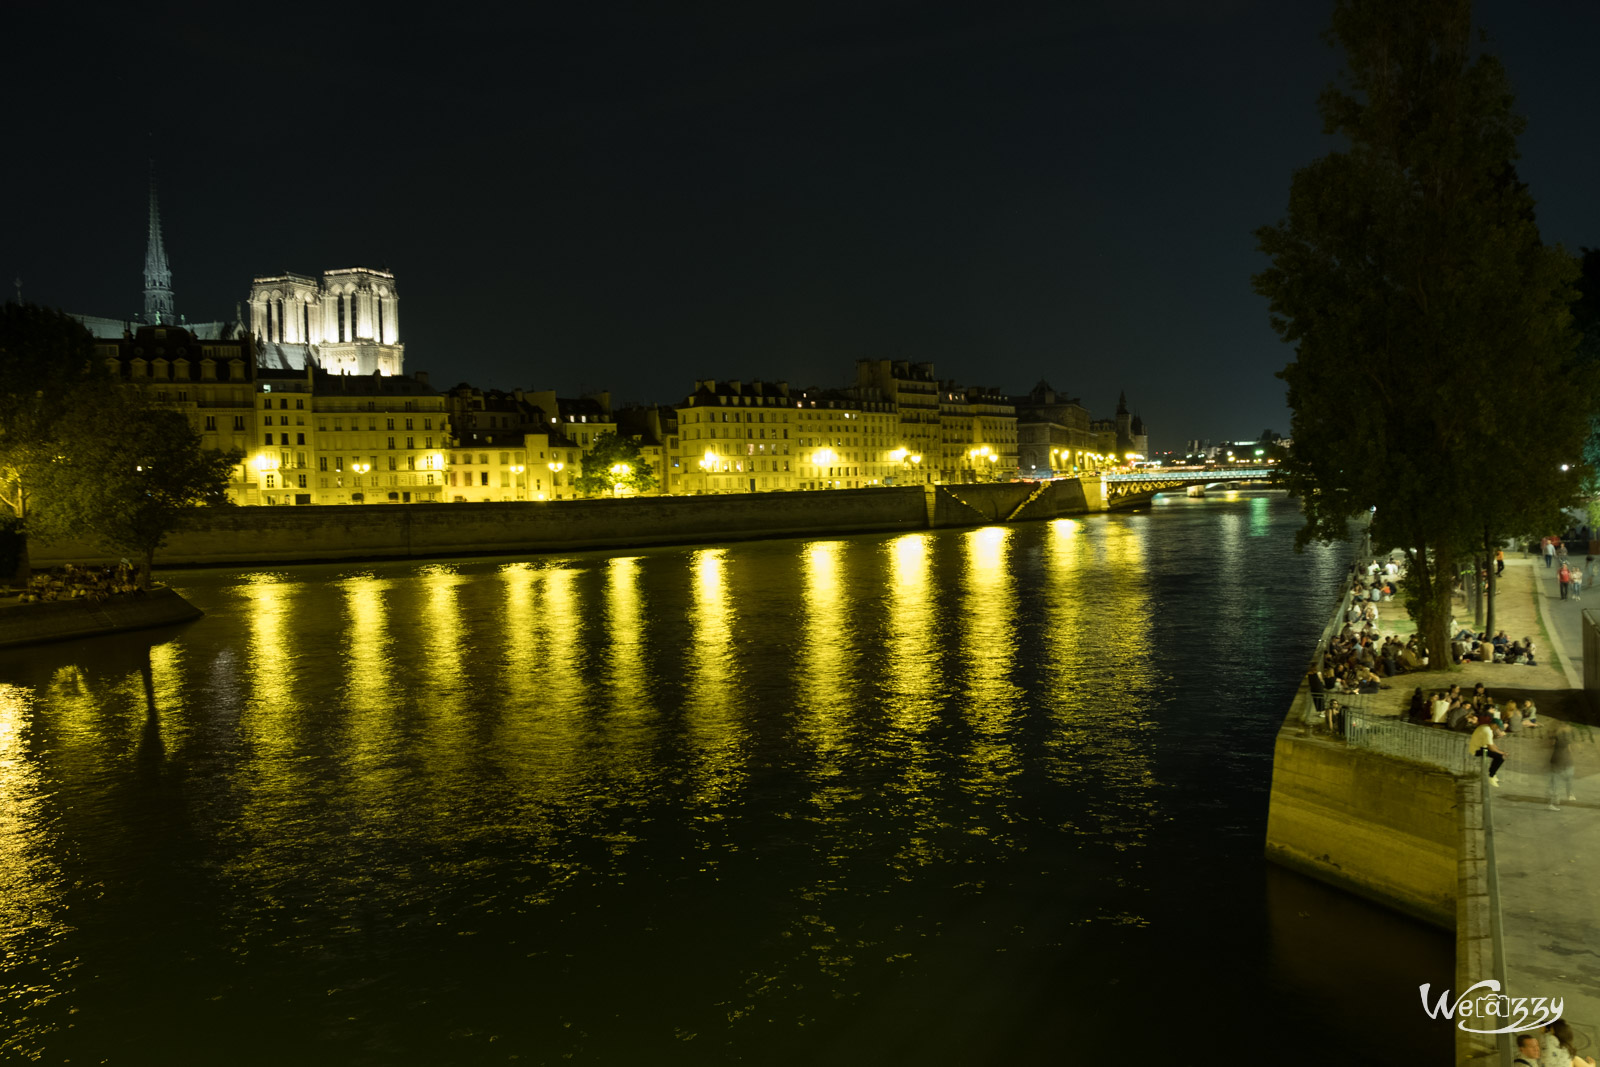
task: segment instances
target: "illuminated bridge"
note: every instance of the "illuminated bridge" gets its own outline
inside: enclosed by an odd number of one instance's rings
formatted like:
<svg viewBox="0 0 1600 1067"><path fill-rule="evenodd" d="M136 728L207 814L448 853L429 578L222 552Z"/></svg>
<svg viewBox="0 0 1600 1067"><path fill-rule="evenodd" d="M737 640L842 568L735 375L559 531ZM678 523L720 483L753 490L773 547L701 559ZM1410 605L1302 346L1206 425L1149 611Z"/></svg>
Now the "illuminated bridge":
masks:
<svg viewBox="0 0 1600 1067"><path fill-rule="evenodd" d="M1241 483L1268 484L1276 468L1178 467L1122 472L1107 472L1100 475L1106 505L1111 506L1128 498L1197 487L1207 488L1232 486ZM1094 476L1086 475L1085 480Z"/></svg>

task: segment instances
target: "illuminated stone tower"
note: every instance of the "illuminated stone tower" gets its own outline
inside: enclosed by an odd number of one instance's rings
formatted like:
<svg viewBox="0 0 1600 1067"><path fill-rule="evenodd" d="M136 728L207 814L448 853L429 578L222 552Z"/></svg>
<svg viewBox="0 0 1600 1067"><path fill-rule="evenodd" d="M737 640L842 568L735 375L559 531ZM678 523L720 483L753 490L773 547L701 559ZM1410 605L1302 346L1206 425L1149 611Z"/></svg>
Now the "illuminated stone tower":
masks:
<svg viewBox="0 0 1600 1067"><path fill-rule="evenodd" d="M250 298L251 331L259 340L260 363L264 366L302 369L308 361L332 373L403 375L403 347L398 338L398 293L392 273L361 266L326 271L320 280L292 273L254 278Z"/></svg>
<svg viewBox="0 0 1600 1067"><path fill-rule="evenodd" d="M171 275L163 242L154 176L152 167L149 195L149 216L144 275L144 321L153 324L173 324L177 322L174 307L174 297L171 282Z"/></svg>

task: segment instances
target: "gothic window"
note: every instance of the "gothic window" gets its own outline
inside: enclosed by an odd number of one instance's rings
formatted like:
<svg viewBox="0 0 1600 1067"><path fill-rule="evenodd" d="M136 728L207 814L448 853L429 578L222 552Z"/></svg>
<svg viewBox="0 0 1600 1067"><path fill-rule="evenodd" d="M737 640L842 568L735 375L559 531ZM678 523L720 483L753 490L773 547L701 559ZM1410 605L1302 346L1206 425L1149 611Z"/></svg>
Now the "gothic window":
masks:
<svg viewBox="0 0 1600 1067"><path fill-rule="evenodd" d="M346 340L346 299L344 295L340 295L337 299L338 303L338 339L341 343Z"/></svg>

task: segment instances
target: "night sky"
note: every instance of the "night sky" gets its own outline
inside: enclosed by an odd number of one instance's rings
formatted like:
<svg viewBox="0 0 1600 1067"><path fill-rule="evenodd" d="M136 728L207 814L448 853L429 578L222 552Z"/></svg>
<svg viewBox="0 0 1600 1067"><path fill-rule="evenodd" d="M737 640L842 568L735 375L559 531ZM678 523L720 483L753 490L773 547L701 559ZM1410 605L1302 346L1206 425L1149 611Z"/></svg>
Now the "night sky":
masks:
<svg viewBox="0 0 1600 1067"><path fill-rule="evenodd" d="M795 387L851 385L856 358L932 360L940 377L1022 393L1042 378L1107 417L1121 388L1151 426L1153 449L1290 428L1276 371L1289 359L1248 279L1265 265L1251 232L1282 217L1292 170L1328 150L1314 100L1340 63L1320 37L1330 6L1318 2L1115 0L1030 5L807 2L404 7L244 5L225 11L24 2L7 7L9 157L0 180L8 211L0 270L23 279L26 299L84 313L131 317L142 308L147 156L154 154L178 310L195 321L231 317L254 275L366 264L396 272L408 370L428 370L435 385L611 390L614 402L677 402L703 377L785 380ZM1600 245L1599 81L1591 70L1600 4L1497 0L1476 5L1529 120L1519 171L1538 200L1543 237L1572 248Z"/></svg>

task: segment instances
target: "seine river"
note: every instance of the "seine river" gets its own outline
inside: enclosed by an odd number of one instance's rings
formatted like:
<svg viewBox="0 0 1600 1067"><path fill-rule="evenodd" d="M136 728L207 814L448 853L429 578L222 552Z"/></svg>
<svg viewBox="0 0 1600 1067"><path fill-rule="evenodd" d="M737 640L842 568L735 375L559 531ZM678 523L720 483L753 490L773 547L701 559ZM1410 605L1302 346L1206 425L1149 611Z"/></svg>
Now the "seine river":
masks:
<svg viewBox="0 0 1600 1067"><path fill-rule="evenodd" d="M1417 986L1453 983L1453 939L1268 866L1262 858L1273 738L1345 570L1347 548L1292 552L1299 511L1281 495L1160 499L1146 512L977 529L555 556L170 572L167 579L208 614L187 627L0 655L0 1059L104 1064L981 1064L1449 1062L1452 1030L1423 1016Z"/></svg>

